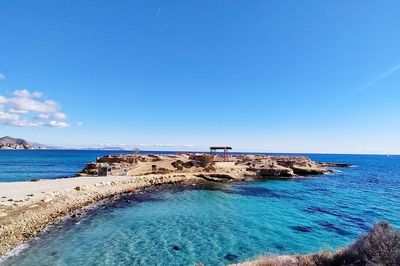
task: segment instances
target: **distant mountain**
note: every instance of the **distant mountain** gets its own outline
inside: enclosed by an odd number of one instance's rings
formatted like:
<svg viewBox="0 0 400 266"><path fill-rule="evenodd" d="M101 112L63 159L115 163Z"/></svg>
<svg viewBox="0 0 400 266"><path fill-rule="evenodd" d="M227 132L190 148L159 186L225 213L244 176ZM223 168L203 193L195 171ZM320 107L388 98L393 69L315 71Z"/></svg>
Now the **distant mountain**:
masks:
<svg viewBox="0 0 400 266"><path fill-rule="evenodd" d="M44 149L59 150L65 150L66 148L59 146L51 146L47 145L34 142L30 142L30 144L39 148L40 149Z"/></svg>
<svg viewBox="0 0 400 266"><path fill-rule="evenodd" d="M43 148L39 145L34 144L27 141L23 139L10 137L11 136L6 136L1 138L0 139L0 149L39 149Z"/></svg>
<svg viewBox="0 0 400 266"><path fill-rule="evenodd" d="M106 146L92 147L76 148L56 146L51 146L33 142L30 142L26 140L19 138L14 138L9 136L5 136L5 137L0 138L0 150L4 149L11 150L28 150L35 149L58 150L105 150L116 151L121 150L119 151L128 150L126 148L118 146Z"/></svg>

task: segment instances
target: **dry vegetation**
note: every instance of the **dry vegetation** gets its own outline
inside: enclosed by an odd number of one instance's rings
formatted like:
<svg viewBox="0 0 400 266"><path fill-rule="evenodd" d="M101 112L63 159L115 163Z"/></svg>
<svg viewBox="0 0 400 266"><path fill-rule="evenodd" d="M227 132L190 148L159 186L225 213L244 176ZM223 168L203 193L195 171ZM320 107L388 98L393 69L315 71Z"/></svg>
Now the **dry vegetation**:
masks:
<svg viewBox="0 0 400 266"><path fill-rule="evenodd" d="M317 254L305 255L300 255L270 256L262 257L253 261L245 262L237 265L244 266L328 266L351 265L369 265L396 266L400 265L400 232L395 229L386 222L380 222L374 226L372 230L367 234L360 236L356 242L342 250L334 252L322 252Z"/></svg>

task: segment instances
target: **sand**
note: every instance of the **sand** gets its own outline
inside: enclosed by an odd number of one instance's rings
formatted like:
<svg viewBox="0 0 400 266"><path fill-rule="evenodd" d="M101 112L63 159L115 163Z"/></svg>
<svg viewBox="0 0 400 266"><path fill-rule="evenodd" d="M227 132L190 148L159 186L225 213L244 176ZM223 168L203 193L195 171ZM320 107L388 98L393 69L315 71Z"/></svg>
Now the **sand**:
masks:
<svg viewBox="0 0 400 266"><path fill-rule="evenodd" d="M76 187L93 186L98 183L105 182L117 181L128 178L125 175L124 177L118 176L109 176L107 177L78 177L74 178L52 179L45 179L33 182L8 182L0 183L0 206L9 206L16 203L19 205L21 200L24 202L28 200L29 202L44 199L48 195L59 193L67 192ZM8 200L13 199L13 202Z"/></svg>

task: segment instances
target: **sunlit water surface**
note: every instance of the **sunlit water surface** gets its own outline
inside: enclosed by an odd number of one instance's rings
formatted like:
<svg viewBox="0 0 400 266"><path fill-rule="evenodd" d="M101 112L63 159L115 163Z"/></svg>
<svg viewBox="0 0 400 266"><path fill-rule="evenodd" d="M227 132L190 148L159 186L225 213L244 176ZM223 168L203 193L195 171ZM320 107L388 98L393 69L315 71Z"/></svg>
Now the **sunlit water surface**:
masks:
<svg viewBox="0 0 400 266"><path fill-rule="evenodd" d="M266 253L280 254L314 252L326 249L334 249L354 241L359 234L369 229L375 221L386 220L398 227L400 226L400 156L309 155L313 160L355 163L356 167L342 168L333 174L304 179L285 181L269 181L189 187L172 187L124 197L102 205L90 211L81 219L70 219L55 227L49 229L45 234L29 243L29 247L2 262L6 265L194 265L201 262L207 265L223 265L244 260Z"/></svg>

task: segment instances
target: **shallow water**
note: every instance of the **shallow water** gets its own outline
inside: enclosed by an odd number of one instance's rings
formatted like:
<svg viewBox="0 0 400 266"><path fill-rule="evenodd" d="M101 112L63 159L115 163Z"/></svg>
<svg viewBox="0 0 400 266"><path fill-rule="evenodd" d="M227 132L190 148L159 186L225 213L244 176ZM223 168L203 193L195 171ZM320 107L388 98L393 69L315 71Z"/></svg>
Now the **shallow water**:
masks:
<svg viewBox="0 0 400 266"><path fill-rule="evenodd" d="M333 174L304 179L285 181L270 181L190 187L192 188L169 187L160 191L128 196L92 210L80 220L70 220L58 227L51 229L41 237L29 243L29 248L2 263L9 265L193 265L199 262L209 265L222 265L244 260L267 252L277 254L315 252L325 249L332 249L343 246L355 240L359 234L369 229L375 221L386 220L400 228L400 156L310 155L311 158L320 161L353 162L357 167L343 168Z"/></svg>

